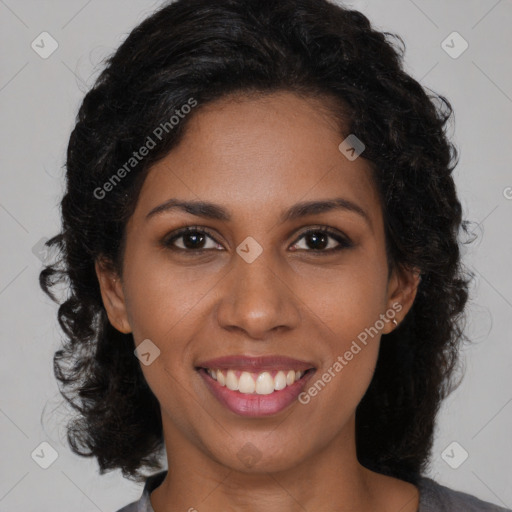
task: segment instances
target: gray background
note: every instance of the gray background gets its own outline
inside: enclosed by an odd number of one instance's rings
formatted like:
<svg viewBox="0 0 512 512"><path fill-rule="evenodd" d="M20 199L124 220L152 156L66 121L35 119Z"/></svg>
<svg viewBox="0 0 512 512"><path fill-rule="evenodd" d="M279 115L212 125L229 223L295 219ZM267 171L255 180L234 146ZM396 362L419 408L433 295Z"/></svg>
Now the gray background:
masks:
<svg viewBox="0 0 512 512"><path fill-rule="evenodd" d="M55 306L39 291L38 278L41 262L37 247L41 239L56 234L59 226L58 202L63 190L62 170L67 142L81 98L101 69L101 61L124 39L130 30L161 4L154 0L119 0L0 0L0 56L1 159L0 220L2 235L0 278L1 338L0 461L0 511L112 511L138 498L142 488L122 478L119 471L98 476L96 461L75 456L66 445L64 427L66 416L52 371L52 357L60 342ZM452 134L462 156L455 174L466 218L473 220L478 241L464 251L466 264L476 272L466 331L473 341L462 353L466 375L461 385L442 405L429 475L446 485L512 508L512 348L510 331L512 310L512 276L509 265L512 252L512 189L510 128L512 124L511 42L512 8L511 0L403 0L383 1L371 0L348 3L366 14L379 29L401 34L407 46L406 69L424 85L450 98L456 113ZM44 60L31 47L31 43L45 30L59 43L56 51ZM458 58L450 57L440 44L455 30L470 44ZM49 462L49 448L35 449L43 442L48 442L59 456L47 470L35 463ZM446 461L461 462L463 448L470 456L455 470ZM461 40L450 38L444 43L460 51Z"/></svg>

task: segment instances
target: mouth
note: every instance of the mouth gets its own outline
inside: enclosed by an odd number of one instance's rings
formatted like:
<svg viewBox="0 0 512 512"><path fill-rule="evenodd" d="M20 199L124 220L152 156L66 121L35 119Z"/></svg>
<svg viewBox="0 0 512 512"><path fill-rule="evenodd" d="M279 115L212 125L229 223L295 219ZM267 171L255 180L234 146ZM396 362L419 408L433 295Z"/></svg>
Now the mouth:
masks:
<svg viewBox="0 0 512 512"><path fill-rule="evenodd" d="M309 372L315 371L313 367L307 370L300 370L286 369L269 371L253 372L244 371L237 369L218 369L200 367L198 370L206 373L212 379L216 381L219 386L224 387L232 391L236 391L241 394L247 394L268 395L292 386L303 378Z"/></svg>
<svg viewBox="0 0 512 512"><path fill-rule="evenodd" d="M305 387L307 381L315 373L316 369L311 363L285 357L275 356L258 357L234 356L229 356L200 363L195 369L199 373L209 390L219 402L237 415L255 417L272 415L282 411L294 402Z"/></svg>

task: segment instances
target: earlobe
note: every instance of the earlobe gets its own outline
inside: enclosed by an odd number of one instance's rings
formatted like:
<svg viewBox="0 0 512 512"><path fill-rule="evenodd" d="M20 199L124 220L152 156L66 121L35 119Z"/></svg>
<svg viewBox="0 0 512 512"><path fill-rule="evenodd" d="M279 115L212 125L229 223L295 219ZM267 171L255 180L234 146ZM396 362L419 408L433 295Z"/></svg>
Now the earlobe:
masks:
<svg viewBox="0 0 512 512"><path fill-rule="evenodd" d="M412 269L406 269L401 267L394 269L388 285L388 296L387 309L393 316L393 320L389 327L385 330L384 335L397 328L398 326L405 317L413 305L421 279L420 270L416 268Z"/></svg>
<svg viewBox="0 0 512 512"><path fill-rule="evenodd" d="M95 261L95 270L99 283L103 304L106 310L110 323L118 330L123 333L127 334L132 331L128 318L126 310L126 306L122 284L119 277L109 264L102 261Z"/></svg>

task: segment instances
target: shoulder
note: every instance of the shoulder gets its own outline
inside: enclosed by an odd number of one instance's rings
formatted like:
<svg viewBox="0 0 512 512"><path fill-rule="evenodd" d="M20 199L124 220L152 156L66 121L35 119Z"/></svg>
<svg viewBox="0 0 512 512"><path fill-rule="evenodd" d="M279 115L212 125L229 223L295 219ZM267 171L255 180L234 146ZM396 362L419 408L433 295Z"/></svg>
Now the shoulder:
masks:
<svg viewBox="0 0 512 512"><path fill-rule="evenodd" d="M138 512L138 506L139 502L137 501L129 504L118 510L117 512Z"/></svg>
<svg viewBox="0 0 512 512"><path fill-rule="evenodd" d="M140 499L129 504L118 510L117 512L154 512L150 500L150 496L151 492L159 486L165 478L167 471L162 471L147 478L145 482L144 488Z"/></svg>
<svg viewBox="0 0 512 512"><path fill-rule="evenodd" d="M420 505L419 512L512 512L512 510L482 500L472 495L451 489L438 483L431 479L426 477L422 477L418 484L420 492Z"/></svg>

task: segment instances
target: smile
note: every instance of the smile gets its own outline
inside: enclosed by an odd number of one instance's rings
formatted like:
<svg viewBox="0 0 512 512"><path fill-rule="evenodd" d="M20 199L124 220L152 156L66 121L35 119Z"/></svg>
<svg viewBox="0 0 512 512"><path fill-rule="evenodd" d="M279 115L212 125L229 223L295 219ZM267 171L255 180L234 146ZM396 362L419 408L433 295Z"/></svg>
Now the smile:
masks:
<svg viewBox="0 0 512 512"><path fill-rule="evenodd" d="M316 369L312 363L282 356L261 356L257 357L239 356L226 356L199 363L195 368L210 392L220 404L232 412L240 416L255 417L267 416L279 413L293 404L305 387L308 380L315 373Z"/></svg>
<svg viewBox="0 0 512 512"><path fill-rule="evenodd" d="M225 371L202 368L197 368L198 372L203 379L207 387L220 404L239 416L254 417L268 416L279 413L293 404L304 389L308 380L316 371L312 368L306 371L284 370L277 371L274 376L268 371L257 373L229 369ZM227 386L233 387L238 389L231 389Z"/></svg>
<svg viewBox="0 0 512 512"><path fill-rule="evenodd" d="M206 371L219 385L227 387L230 391L237 391L242 394L249 394L268 395L292 385L297 381L301 379L306 372L304 371L293 370L265 371L258 373L229 369L225 370L207 368Z"/></svg>

